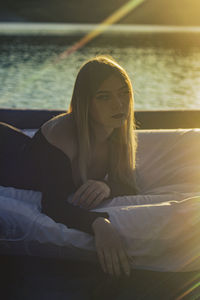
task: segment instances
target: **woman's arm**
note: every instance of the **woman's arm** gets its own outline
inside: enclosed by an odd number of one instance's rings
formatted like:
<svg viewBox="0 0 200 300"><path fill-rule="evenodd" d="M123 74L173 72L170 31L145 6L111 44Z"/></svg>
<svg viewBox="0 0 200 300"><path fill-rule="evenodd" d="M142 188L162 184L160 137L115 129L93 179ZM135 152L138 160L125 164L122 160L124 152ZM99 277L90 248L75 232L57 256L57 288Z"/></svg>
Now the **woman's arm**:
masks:
<svg viewBox="0 0 200 300"><path fill-rule="evenodd" d="M110 192L111 192L110 188L107 184L107 183L97 180L88 180L87 182L82 185L81 186L75 193L72 199L72 203L86 209L92 209L96 208L99 204L110 197Z"/></svg>
<svg viewBox="0 0 200 300"><path fill-rule="evenodd" d="M98 217L102 217L109 218L109 215L107 213L95 212L91 212L79 207L75 207L74 205L68 203L67 199L70 194L75 192L76 188L73 181L72 174L71 163L69 158L60 150L55 147L48 145L50 144L45 143L44 146L38 149L35 161L37 168L38 180L41 186L40 190L42 191L42 212L46 214L50 217L57 222L64 224L70 228L74 228L88 233L93 234L92 225L93 221Z"/></svg>
<svg viewBox="0 0 200 300"><path fill-rule="evenodd" d="M103 180L89 180L81 186L75 193L72 199L72 203L76 205L90 210L95 208L103 202L108 199L110 199L118 196L133 195L137 194L137 190L134 188L124 184L120 182L115 182L113 185L109 186L107 181Z"/></svg>
<svg viewBox="0 0 200 300"><path fill-rule="evenodd" d="M121 266L126 274L129 274L130 269L126 252L121 239L118 233L109 221L109 215L105 212L92 212L72 205L67 202L67 199L70 194L75 192L76 188L73 182L72 175L71 164L69 158L60 151L54 147L50 147L46 145L46 147L40 147L36 146L37 151L33 149L35 159L34 164L36 165L37 173L37 180L40 184L40 189L42 192L42 211L57 222L63 223L70 228L74 228L87 233L95 235L95 243L100 262L105 272L115 275L119 275Z"/></svg>
<svg viewBox="0 0 200 300"><path fill-rule="evenodd" d="M96 250L98 255L99 261L104 272L111 275L120 276L123 271L128 277L131 271L130 267L129 258L125 247L122 239L117 231L108 219L102 218L97 218L93 223L92 227L94 231L95 237L95 242Z"/></svg>
<svg viewBox="0 0 200 300"><path fill-rule="evenodd" d="M69 228L73 228L90 234L94 234L92 227L93 222L100 217L108 219L109 217L108 213L100 212L92 212L74 205L70 204L66 201L67 199L67 193L64 198L60 193L50 188L43 193L42 200L42 212L50 217L56 222L65 224Z"/></svg>

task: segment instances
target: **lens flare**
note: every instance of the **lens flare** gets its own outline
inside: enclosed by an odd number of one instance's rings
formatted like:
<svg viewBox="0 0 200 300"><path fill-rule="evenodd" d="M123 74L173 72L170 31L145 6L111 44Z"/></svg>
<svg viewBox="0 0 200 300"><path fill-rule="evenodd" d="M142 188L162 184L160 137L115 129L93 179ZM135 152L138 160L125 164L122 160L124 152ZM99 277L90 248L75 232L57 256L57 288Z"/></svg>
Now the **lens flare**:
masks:
<svg viewBox="0 0 200 300"><path fill-rule="evenodd" d="M193 285L193 286L183 293L178 297L174 300L182 300L192 292L196 290L197 292L198 293L194 296L196 297L192 299L196 300L194 299L200 299L200 292L197 291L197 287L198 288L200 288L200 273L194 278L193 279L193 280L197 280L198 278L199 282Z"/></svg>
<svg viewBox="0 0 200 300"><path fill-rule="evenodd" d="M60 59L64 59L66 58L72 53L79 49L85 45L90 41L105 31L110 26L118 21L141 4L147 0L130 0L125 4L118 9L98 25L95 28L95 29L90 32L82 38L76 43L71 47L59 55L56 61L57 63Z"/></svg>

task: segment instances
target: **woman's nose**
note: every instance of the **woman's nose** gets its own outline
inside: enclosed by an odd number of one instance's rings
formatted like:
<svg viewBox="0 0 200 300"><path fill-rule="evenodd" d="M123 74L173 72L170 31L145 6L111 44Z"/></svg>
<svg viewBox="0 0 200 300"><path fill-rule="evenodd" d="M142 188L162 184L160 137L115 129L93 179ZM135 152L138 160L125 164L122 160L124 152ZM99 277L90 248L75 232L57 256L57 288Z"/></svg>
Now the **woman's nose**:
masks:
<svg viewBox="0 0 200 300"><path fill-rule="evenodd" d="M117 107L122 108L123 104L121 97L118 95L116 95L115 98L115 102Z"/></svg>

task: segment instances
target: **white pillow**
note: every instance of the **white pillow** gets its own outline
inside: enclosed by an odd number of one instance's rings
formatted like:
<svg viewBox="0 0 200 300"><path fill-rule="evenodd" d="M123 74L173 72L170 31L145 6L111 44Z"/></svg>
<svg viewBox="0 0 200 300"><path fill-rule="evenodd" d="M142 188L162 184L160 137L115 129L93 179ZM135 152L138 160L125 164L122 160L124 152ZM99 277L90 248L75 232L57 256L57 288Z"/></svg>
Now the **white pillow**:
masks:
<svg viewBox="0 0 200 300"><path fill-rule="evenodd" d="M181 129L179 130L155 130L137 131L138 140L137 159L136 165L137 167L137 178L141 193L145 194L173 192L199 192L200 176L200 129Z"/></svg>

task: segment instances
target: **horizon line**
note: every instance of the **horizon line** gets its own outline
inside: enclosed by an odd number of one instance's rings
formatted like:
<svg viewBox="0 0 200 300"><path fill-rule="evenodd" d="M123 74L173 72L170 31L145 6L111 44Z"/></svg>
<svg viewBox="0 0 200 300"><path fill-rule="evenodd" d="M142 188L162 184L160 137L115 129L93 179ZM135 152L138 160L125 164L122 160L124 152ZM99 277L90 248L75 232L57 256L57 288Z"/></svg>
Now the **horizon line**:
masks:
<svg viewBox="0 0 200 300"><path fill-rule="evenodd" d="M40 35L45 34L51 35L56 34L75 35L83 33L83 34L88 32L98 26L98 23L61 23L55 22L57 23L47 22L6 22L2 21L4 22L0 22L0 34L36 34ZM181 32L185 32L200 33L200 26L171 25L139 24L115 24L109 26L105 33L118 33L122 32L131 33L144 33L153 32L158 33Z"/></svg>

